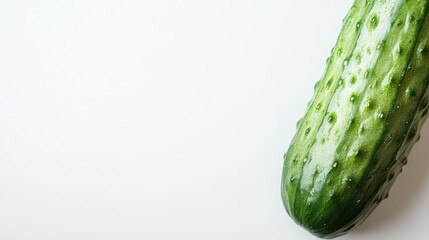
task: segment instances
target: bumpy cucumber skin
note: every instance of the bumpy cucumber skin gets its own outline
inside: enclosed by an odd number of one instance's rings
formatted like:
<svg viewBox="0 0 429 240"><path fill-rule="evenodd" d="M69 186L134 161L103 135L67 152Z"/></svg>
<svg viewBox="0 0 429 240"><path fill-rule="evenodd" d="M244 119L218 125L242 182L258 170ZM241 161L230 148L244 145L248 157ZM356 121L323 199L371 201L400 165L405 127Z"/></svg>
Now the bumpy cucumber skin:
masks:
<svg viewBox="0 0 429 240"><path fill-rule="evenodd" d="M419 139L419 132L427 116L429 101L428 83L429 79L429 19L428 14L429 0L356 0L353 6L344 20L343 28L328 60L324 76L315 86L315 93L309 104L304 118L298 122L296 134L284 158L284 165L282 179L282 199L288 213L296 222L317 236L325 238L332 238L345 234L363 222L378 204L386 197L396 177L407 160L407 156L415 142Z"/></svg>

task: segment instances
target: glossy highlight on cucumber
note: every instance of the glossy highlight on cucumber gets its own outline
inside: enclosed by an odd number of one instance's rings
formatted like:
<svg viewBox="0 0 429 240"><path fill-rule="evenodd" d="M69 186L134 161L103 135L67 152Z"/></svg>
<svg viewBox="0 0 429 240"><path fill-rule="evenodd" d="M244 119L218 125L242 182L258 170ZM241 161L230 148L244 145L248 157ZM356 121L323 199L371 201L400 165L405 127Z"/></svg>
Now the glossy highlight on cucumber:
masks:
<svg viewBox="0 0 429 240"><path fill-rule="evenodd" d="M419 138L421 128L428 114L429 96L428 90L429 76L429 0L356 0L344 20L342 29L329 58L322 79L316 83L314 96L309 103L305 116L297 123L297 131L284 158L281 188L282 199L287 212L297 223L318 237L327 238L334 238L350 231L363 222L380 202L387 197L394 180L407 162L407 157L413 145Z"/></svg>

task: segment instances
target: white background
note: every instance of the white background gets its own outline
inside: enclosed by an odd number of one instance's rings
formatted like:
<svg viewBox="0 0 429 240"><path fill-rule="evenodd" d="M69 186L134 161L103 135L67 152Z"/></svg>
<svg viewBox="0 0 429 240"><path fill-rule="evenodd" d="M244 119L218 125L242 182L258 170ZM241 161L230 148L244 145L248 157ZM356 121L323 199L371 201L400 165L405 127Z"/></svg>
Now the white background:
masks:
<svg viewBox="0 0 429 240"><path fill-rule="evenodd" d="M303 114L315 82L322 76L326 60L341 28L341 21L352 4L351 0L298 1L282 0L261 1L249 0L137 0L133 1L79 0L12 1L2 0L0 4L0 240L97 240L122 239L253 240L316 239L293 222L285 212L280 198L280 184L283 156L294 134L296 121ZM429 128L426 124L421 141L414 148L408 164L394 186L390 195L362 226L340 239L427 239L429 207L429 164L428 160Z"/></svg>

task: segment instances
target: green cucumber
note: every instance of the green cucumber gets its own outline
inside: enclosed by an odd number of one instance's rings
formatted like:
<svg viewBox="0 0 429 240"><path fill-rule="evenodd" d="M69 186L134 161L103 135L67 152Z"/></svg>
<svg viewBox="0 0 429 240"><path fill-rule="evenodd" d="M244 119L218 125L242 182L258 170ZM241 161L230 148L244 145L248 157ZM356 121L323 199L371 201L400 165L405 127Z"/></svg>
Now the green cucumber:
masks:
<svg viewBox="0 0 429 240"><path fill-rule="evenodd" d="M418 139L420 130L427 116L429 101L429 19L428 14L429 0L356 0L343 22L342 29L330 56L322 79L316 83L314 96L309 103L305 116L297 123L297 131L284 158L281 190L283 202L288 213L296 222L315 235L324 238L332 238L345 234L363 222L379 203L386 197L397 175L401 172L411 148Z"/></svg>

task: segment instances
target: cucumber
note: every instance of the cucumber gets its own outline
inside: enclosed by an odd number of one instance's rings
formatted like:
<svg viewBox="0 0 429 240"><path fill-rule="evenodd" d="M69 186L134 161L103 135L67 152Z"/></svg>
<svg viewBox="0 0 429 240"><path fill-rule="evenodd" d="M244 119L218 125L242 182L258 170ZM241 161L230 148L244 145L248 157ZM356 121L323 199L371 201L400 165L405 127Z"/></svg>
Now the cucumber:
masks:
<svg viewBox="0 0 429 240"><path fill-rule="evenodd" d="M316 83L314 95L308 105L305 115L297 124L297 131L284 158L281 188L282 199L288 214L300 225L318 237L333 238L344 234L361 224L381 201L386 198L395 179L407 162L407 156L415 142L419 140L420 130L428 114L429 96L428 92L429 74L429 19L428 14L429 0L356 0L344 20L342 29L329 58L322 79Z"/></svg>

